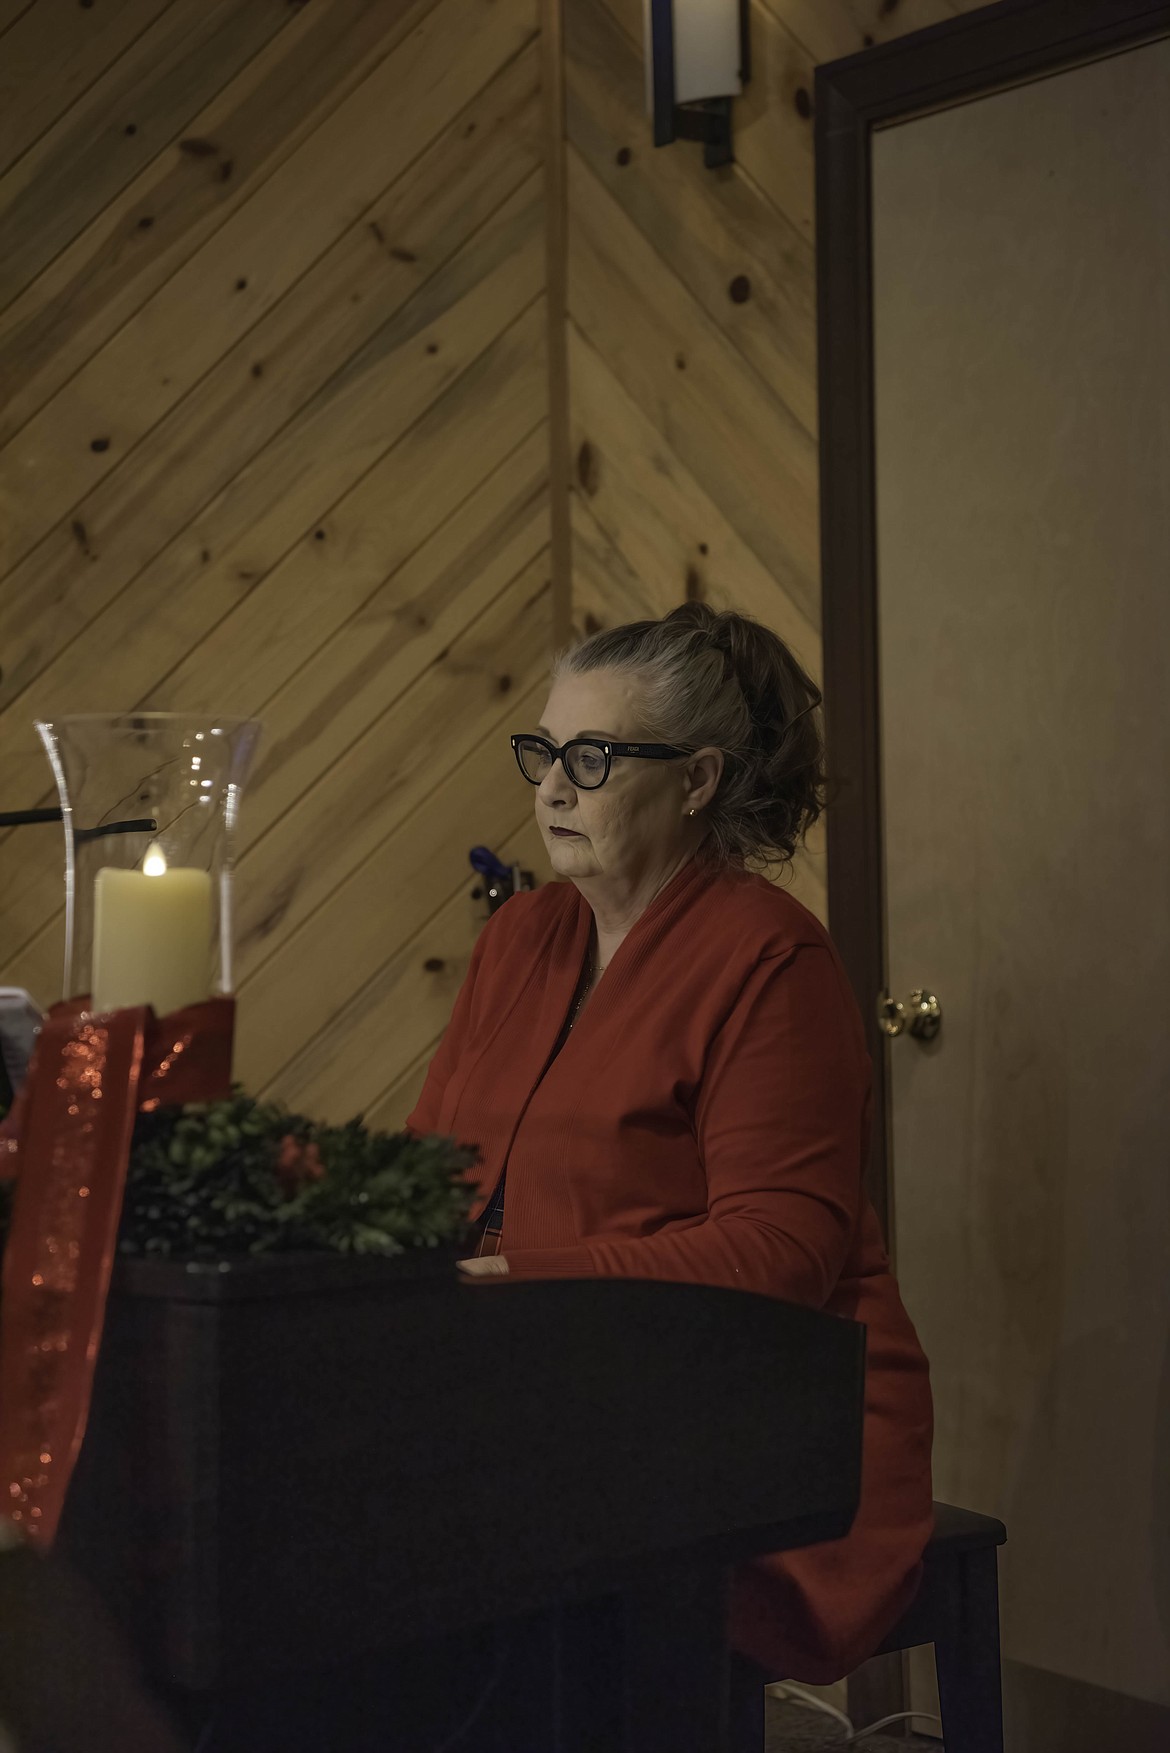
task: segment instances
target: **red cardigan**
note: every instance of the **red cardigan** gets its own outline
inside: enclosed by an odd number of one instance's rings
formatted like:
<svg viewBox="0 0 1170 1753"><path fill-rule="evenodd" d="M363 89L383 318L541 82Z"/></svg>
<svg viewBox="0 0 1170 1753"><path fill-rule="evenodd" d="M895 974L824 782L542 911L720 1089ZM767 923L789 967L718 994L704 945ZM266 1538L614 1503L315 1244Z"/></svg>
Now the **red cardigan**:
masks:
<svg viewBox="0 0 1170 1753"><path fill-rule="evenodd" d="M739 1287L863 1321L868 1326L862 1505L849 1536L742 1566L733 1588L731 1640L780 1677L826 1684L867 1659L913 1595L931 1525L931 1404L927 1363L902 1303L862 1180L870 1139L872 1074L860 1013L834 944L810 910L759 874L710 871L692 859L659 892L623 940L559 1054L547 1063L578 984L589 942L591 911L572 882L555 882L511 897L485 924L407 1129L479 1145L477 1216L508 1165L502 1246L513 1277L630 1276Z"/></svg>

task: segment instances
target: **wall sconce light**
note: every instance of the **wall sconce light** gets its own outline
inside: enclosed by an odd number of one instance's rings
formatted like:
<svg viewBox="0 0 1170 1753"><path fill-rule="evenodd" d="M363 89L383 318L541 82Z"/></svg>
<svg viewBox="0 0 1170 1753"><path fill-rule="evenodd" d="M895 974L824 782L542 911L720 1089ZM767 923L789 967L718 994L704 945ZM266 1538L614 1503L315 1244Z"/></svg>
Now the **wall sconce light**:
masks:
<svg viewBox="0 0 1170 1753"><path fill-rule="evenodd" d="M750 77L750 0L644 0L646 55L647 109L653 120L653 140L656 147L672 143L677 137L704 142L704 163L711 169L734 162L731 138L731 104Z"/></svg>

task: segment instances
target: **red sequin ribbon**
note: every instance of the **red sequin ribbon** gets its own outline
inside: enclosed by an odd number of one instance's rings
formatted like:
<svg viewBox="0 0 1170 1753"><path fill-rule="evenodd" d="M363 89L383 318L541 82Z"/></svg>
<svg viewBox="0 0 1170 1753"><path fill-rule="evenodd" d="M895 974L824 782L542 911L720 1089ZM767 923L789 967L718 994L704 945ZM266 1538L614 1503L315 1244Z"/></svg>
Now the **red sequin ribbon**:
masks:
<svg viewBox="0 0 1170 1753"><path fill-rule="evenodd" d="M217 1100L230 1094L235 1000L218 997L159 1018L147 1006L87 1015L83 997L53 1006L39 1036L27 1079L0 1132L0 1176L17 1175L11 1230L4 1258L0 1328L0 1510L42 1548L51 1545L84 1433L119 1227L135 1116L163 1104Z"/></svg>

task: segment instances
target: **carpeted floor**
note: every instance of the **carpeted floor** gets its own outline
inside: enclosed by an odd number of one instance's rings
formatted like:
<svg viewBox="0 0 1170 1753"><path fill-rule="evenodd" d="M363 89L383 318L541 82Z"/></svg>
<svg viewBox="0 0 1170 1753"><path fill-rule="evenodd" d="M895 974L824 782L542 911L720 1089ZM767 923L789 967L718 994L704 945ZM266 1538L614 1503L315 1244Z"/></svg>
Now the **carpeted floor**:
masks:
<svg viewBox="0 0 1170 1753"><path fill-rule="evenodd" d="M765 1753L825 1753L848 1746L857 1753L942 1753L942 1741L917 1735L901 1738L899 1726L892 1726L890 1733L878 1732L852 1744L847 1743L845 1728L826 1714L797 1704L768 1697L766 1701Z"/></svg>

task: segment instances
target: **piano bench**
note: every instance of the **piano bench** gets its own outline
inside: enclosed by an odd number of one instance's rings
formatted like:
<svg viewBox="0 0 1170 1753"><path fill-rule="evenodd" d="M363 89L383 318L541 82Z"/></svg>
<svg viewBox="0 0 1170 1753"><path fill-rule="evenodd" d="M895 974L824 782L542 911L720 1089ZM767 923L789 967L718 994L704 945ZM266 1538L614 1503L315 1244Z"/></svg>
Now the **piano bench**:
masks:
<svg viewBox="0 0 1170 1753"><path fill-rule="evenodd" d="M1006 1529L1000 1520L936 1501L934 1533L924 1553L924 1570L917 1596L874 1654L892 1653L931 1642L934 1647L946 1753L1004 1753L1000 1667L997 1548L1006 1541ZM731 1665L732 1753L760 1753L763 1746L763 1687L769 1683L764 1670L736 1655Z"/></svg>

